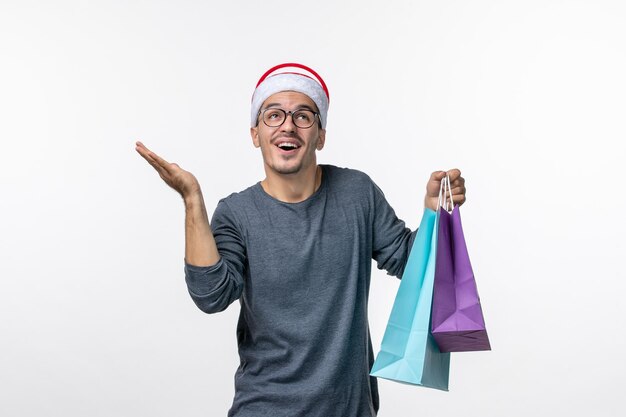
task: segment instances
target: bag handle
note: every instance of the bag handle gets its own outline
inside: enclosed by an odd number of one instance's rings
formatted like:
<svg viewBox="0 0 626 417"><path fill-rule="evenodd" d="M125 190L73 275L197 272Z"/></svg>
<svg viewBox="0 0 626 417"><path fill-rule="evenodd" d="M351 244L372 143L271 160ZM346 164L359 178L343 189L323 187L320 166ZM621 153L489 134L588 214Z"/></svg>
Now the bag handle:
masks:
<svg viewBox="0 0 626 417"><path fill-rule="evenodd" d="M443 208L448 212L452 212L454 208L453 196L452 193L450 180L448 175L446 173L446 177L441 180L440 187L438 205ZM448 198L448 194L449 196L449 201Z"/></svg>

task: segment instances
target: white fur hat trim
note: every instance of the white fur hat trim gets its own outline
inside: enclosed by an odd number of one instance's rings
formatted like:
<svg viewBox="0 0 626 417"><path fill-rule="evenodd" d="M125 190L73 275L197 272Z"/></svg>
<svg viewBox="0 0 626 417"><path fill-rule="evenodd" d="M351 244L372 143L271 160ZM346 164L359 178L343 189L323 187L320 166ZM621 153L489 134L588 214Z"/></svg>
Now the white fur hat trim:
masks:
<svg viewBox="0 0 626 417"><path fill-rule="evenodd" d="M257 126L258 115L262 105L270 96L279 92L288 91L295 91L307 95L316 105L318 109L322 127L324 129L326 128L327 116L329 104L329 99L321 84L314 79L306 75L294 73L282 73L274 75L270 75L258 85L252 97L251 116L251 127Z"/></svg>

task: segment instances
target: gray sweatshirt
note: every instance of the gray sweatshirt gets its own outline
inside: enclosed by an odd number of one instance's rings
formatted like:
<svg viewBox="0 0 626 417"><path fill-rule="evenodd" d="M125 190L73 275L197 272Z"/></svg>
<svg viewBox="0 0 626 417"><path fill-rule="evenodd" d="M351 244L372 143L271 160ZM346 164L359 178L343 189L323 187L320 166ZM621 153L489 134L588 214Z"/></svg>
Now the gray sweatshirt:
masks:
<svg viewBox="0 0 626 417"><path fill-rule="evenodd" d="M281 202L268 195L259 183L221 200L214 213L211 224L221 258L217 264L209 267L185 266L186 280L191 297L199 308L206 313L220 312L238 298L241 305L237 334L240 363L235 375L235 397L228 416L247 417L273 416L368 417L377 415L379 403L377 381L368 374L374 359L369 330L367 312L372 258L391 275L401 277L415 235L398 219L381 191L365 173L322 164L322 181L318 190L306 200L298 203Z"/></svg>

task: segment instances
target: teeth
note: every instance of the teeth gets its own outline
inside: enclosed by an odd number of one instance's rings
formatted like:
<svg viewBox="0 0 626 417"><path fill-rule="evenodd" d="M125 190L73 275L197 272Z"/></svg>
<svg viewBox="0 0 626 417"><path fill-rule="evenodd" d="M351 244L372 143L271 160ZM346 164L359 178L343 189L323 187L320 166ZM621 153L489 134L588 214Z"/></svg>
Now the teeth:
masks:
<svg viewBox="0 0 626 417"><path fill-rule="evenodd" d="M284 147L297 148L297 145L293 143L282 143L278 145L280 147Z"/></svg>

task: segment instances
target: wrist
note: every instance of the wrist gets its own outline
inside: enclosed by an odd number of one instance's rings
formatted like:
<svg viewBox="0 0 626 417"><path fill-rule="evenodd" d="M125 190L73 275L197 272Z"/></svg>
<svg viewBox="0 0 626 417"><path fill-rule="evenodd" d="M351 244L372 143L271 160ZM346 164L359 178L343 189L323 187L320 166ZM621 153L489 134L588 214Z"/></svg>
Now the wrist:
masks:
<svg viewBox="0 0 626 417"><path fill-rule="evenodd" d="M200 190L198 190L183 196L184 203L187 209L188 208L192 208L196 206L201 205L200 206L204 204L202 194Z"/></svg>
<svg viewBox="0 0 626 417"><path fill-rule="evenodd" d="M433 199L425 198L424 203L424 207L427 208L432 209L430 210L437 211L438 209L438 198Z"/></svg>

